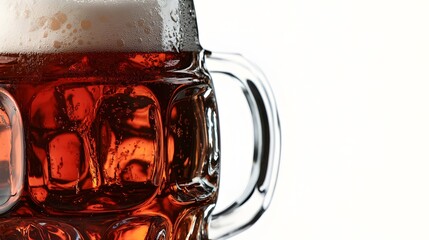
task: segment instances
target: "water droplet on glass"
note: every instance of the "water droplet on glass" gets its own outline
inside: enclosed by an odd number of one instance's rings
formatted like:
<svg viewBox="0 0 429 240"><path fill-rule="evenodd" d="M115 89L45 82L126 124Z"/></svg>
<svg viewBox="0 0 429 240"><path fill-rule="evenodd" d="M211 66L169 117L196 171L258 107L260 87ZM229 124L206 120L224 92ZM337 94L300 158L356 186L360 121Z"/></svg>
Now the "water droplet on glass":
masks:
<svg viewBox="0 0 429 240"><path fill-rule="evenodd" d="M176 8L174 11L173 9L170 13L171 18L174 22L178 22L179 18L179 15Z"/></svg>
<svg viewBox="0 0 429 240"><path fill-rule="evenodd" d="M194 9L190 9L192 10L189 10L191 17L194 18L196 17L196 14Z"/></svg>

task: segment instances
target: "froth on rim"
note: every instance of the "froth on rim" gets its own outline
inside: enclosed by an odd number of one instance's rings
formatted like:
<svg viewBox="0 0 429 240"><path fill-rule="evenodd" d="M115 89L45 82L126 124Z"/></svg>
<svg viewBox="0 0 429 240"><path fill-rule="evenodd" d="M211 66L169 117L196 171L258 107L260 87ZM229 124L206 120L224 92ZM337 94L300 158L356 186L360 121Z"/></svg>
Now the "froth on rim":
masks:
<svg viewBox="0 0 429 240"><path fill-rule="evenodd" d="M156 51L196 51L200 49L193 4L191 0L58 0L0 0L0 22L3 23L0 29L0 53L45 53L68 52L107 51L113 52L122 51L139 51L143 52Z"/></svg>

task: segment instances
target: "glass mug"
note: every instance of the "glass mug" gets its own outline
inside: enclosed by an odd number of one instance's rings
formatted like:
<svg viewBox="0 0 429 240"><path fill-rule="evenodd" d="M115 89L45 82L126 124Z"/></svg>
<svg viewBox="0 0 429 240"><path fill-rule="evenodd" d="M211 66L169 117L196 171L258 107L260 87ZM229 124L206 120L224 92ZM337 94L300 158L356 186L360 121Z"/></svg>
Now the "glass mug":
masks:
<svg viewBox="0 0 429 240"><path fill-rule="evenodd" d="M279 123L274 100L262 74L239 55L216 54L203 50L199 44L193 0L1 0L0 5L0 134L0 240L35 239L133 240L138 239L225 239L245 229L256 221L268 206L273 193L277 175L280 152L280 138ZM223 74L240 83L253 117L255 140L253 166L249 183L243 195L226 209L216 214L212 213L217 200L220 168L220 152L218 112L211 75Z"/></svg>

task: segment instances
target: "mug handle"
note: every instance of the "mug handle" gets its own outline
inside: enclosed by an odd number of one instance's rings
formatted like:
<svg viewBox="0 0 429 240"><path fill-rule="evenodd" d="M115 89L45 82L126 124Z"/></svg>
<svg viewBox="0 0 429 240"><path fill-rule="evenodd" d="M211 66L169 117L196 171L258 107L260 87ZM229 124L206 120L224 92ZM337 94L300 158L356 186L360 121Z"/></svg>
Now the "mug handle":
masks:
<svg viewBox="0 0 429 240"><path fill-rule="evenodd" d="M207 68L211 75L218 74L226 75L235 80L239 83L248 103L252 116L254 128L254 146L253 163L249 182L241 197L228 207L217 214L213 215L209 223L209 227L208 234L210 239L215 240L225 239L237 234L246 229L256 222L268 207L272 199L276 183L279 168L281 147L281 135L279 118L274 97L263 73L255 66L240 55L236 54L214 53L207 51L205 55Z"/></svg>
<svg viewBox="0 0 429 240"><path fill-rule="evenodd" d="M25 152L23 126L22 117L16 102L9 92L0 87L0 108L7 116L9 122L8 124L2 115L0 119L0 124L2 124L5 129L10 129L10 153L4 153L9 156L8 168L6 169L7 173L2 171L0 175L7 175L7 177L2 177L3 181L8 181L9 186L4 185L0 190L0 195L2 195L2 201L0 204L0 215L11 209L18 201L24 186L25 167L24 150ZM0 153L4 151L4 147L0 147ZM7 191L7 193L1 192L2 191ZM0 159L1 161L6 159Z"/></svg>

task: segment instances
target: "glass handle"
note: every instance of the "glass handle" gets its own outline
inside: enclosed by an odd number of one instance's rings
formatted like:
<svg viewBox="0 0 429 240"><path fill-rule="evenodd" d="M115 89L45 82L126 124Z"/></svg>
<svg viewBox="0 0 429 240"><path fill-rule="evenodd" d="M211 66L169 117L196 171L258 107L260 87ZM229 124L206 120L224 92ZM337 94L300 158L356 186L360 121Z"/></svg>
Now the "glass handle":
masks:
<svg viewBox="0 0 429 240"><path fill-rule="evenodd" d="M9 92L2 88L0 88L0 215L11 209L19 199L24 186L25 167L24 152L24 137L22 120L20 112L17 104Z"/></svg>
<svg viewBox="0 0 429 240"><path fill-rule="evenodd" d="M256 222L268 207L271 201L275 187L279 168L281 139L280 124L276 106L273 94L262 72L240 55L234 54L215 53L207 52L206 57L207 68L211 74L223 74L228 76L232 79L238 81L249 105L252 116L254 128L254 146L253 163L249 182L242 196L225 209L217 214L213 215L209 225L209 238L213 240L225 239L234 235L246 229Z"/></svg>

